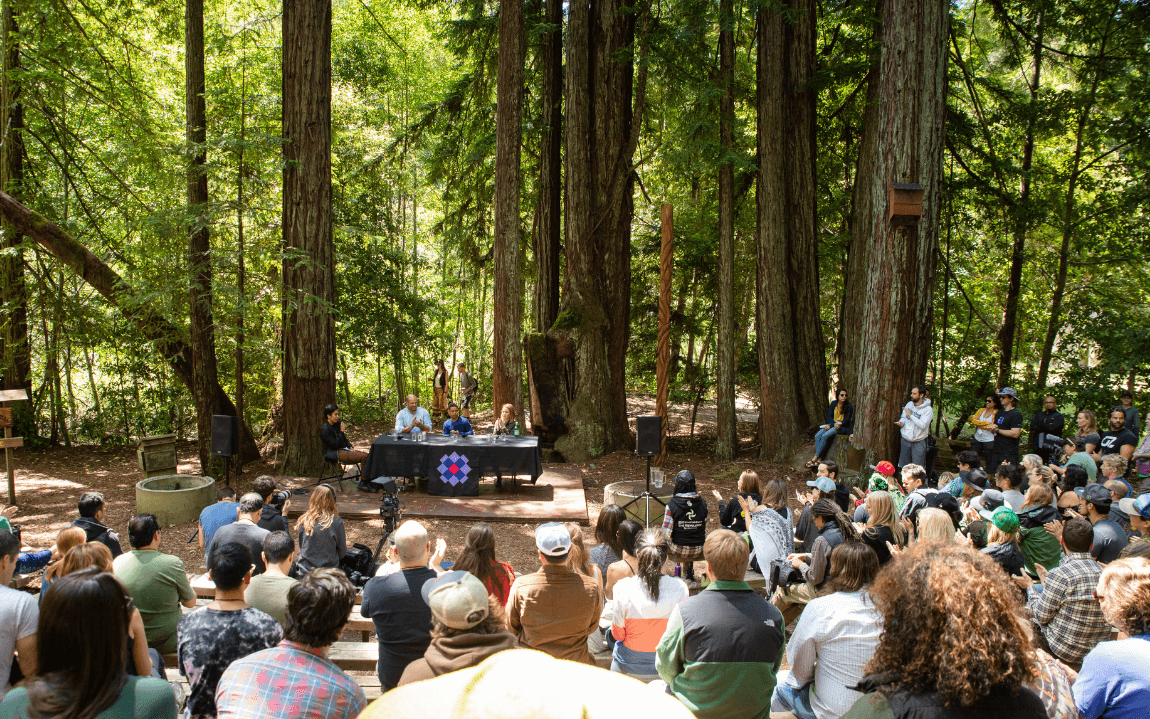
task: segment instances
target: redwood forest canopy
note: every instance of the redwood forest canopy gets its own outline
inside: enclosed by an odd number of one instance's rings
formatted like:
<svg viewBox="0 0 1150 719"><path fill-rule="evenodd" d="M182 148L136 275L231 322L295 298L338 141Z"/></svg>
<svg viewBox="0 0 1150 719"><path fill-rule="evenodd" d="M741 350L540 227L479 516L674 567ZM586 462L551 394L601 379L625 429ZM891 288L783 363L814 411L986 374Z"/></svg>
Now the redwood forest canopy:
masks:
<svg viewBox="0 0 1150 719"><path fill-rule="evenodd" d="M662 205L674 208L669 391L673 402L715 404L717 459L733 457L737 392L759 404L758 452L777 457L823 420L831 387L845 386L856 407L855 442L880 459L897 446L895 419L911 385L926 382L952 433L987 390L1010 384L1031 408L1049 390L1065 410L1108 407L1127 386L1142 400L1150 382L1150 237L1143 208L1150 193L1150 4L1125 0L823 0L516 0L3 0L0 309L4 388L27 388L32 401L17 405L18 433L49 443L124 441L168 431L198 437L205 466L211 414L240 414L248 457L261 432L285 437L286 472L310 472L321 460L317 432L324 405L335 400L354 421L390 417L409 391L429 402L433 361L464 362L480 382L480 403L530 411L529 383L539 401L532 421L571 460L631 447L625 396L655 390ZM896 184L921 186L921 204L910 219L890 216Z"/></svg>

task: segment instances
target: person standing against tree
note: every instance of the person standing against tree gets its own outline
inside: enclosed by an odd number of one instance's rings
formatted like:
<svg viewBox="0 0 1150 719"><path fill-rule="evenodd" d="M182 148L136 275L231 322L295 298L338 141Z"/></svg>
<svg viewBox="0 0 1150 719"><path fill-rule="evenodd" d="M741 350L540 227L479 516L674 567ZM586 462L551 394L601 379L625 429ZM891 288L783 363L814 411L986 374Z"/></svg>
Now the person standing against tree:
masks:
<svg viewBox="0 0 1150 719"><path fill-rule="evenodd" d="M470 405L474 398L478 388L478 381L467 371L464 363L458 363L457 368L459 377L461 397L460 404L460 414L465 418L470 418Z"/></svg>
<svg viewBox="0 0 1150 719"><path fill-rule="evenodd" d="M909 464L925 465L929 425L933 417L933 410L924 385L916 385L911 389L910 398L896 424L901 430L899 467Z"/></svg>
<svg viewBox="0 0 1150 719"><path fill-rule="evenodd" d="M1018 397L1016 392L1013 388L1005 387L998 394L998 398L1003 407L996 415L994 423L989 429L995 437L991 455L991 463L985 468L988 474L995 472L1001 463L1019 464L1019 442L1023 421L1023 416L1017 408Z"/></svg>
<svg viewBox="0 0 1150 719"><path fill-rule="evenodd" d="M1043 401L1043 409L1034 415L1030 424L1030 441L1033 451L1041 457L1044 464L1049 463L1052 451L1044 446L1046 435L1062 437L1065 427L1065 418L1057 410L1057 401L1053 396L1047 395Z"/></svg>

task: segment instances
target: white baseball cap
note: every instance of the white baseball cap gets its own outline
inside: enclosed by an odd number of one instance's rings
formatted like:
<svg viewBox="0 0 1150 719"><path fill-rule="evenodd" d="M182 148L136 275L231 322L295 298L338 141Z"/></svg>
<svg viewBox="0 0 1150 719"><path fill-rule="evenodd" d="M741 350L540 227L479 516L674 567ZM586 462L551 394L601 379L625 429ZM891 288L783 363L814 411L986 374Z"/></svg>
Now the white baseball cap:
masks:
<svg viewBox="0 0 1150 719"><path fill-rule="evenodd" d="M535 533L537 547L539 551L548 556L560 556L569 553L572 541L570 535L566 527L559 523L549 522L539 526Z"/></svg>

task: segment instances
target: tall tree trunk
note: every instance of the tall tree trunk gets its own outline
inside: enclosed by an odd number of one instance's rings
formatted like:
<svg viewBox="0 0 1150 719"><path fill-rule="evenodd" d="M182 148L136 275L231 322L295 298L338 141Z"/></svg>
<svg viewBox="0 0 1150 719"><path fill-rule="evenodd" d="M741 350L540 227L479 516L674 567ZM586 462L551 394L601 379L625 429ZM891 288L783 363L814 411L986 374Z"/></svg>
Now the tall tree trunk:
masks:
<svg viewBox="0 0 1150 719"><path fill-rule="evenodd" d="M731 0L720 0L719 11L719 83L723 93L720 103L720 138L723 154L718 173L718 268L716 363L717 437L714 453L715 461L724 462L733 459L736 440L735 393L735 341L734 255L733 140L732 129L734 118L733 83L734 67L734 20Z"/></svg>
<svg viewBox="0 0 1150 719"><path fill-rule="evenodd" d="M218 476L223 464L213 459L211 451L212 416L221 413L217 394L212 389L219 384L218 378L212 305L212 272L208 206L208 179L205 171L206 153L206 123L203 0L186 0L185 33L185 73L187 188L188 213L191 221L188 231L188 248L190 339L193 374L193 400L196 406L198 439L197 444L202 473L209 476Z"/></svg>
<svg viewBox="0 0 1150 719"><path fill-rule="evenodd" d="M764 7L758 13L758 142L759 170L757 200L757 275L756 329L758 340L760 379L760 455L765 459L777 458L797 442L801 431L820 418L825 400L825 358L819 314L814 177L814 93L808 86L814 63L814 4L806 0L794 0L789 7Z"/></svg>
<svg viewBox="0 0 1150 719"><path fill-rule="evenodd" d="M533 231L533 252L536 269L535 285L534 324L536 332L545 333L554 323L558 315L560 298L561 207L562 193L561 175L563 67L562 44L563 0L544 0L549 30L542 35L539 58L542 81L541 96L542 119L544 124L540 139L540 151L538 193Z"/></svg>
<svg viewBox="0 0 1150 719"><path fill-rule="evenodd" d="M32 383L26 288L24 275L23 234L13 225L4 223L0 230L3 234L2 246L4 251L0 257L0 339L3 343L2 366L0 370L0 383L5 390L24 389L31 396ZM20 84L13 76L20 63L20 49L17 39L19 28L13 0L5 0L0 15L3 48L2 75L0 79L0 183L0 190L22 201L24 172L23 109ZM13 406L14 434L33 437L36 433L31 402L15 402Z"/></svg>
<svg viewBox="0 0 1150 719"><path fill-rule="evenodd" d="M932 312L939 225L946 91L948 4L942 0L882 0L877 62L872 70L853 200L852 232L841 333L844 384L856 408L854 432L856 443L866 448L870 461L894 457L898 447L898 429L895 424L911 386L924 380L932 332ZM924 187L922 214L916 226L894 227L889 218L888 195L894 182L917 182Z"/></svg>
<svg viewBox="0 0 1150 719"><path fill-rule="evenodd" d="M325 405L335 400L335 332L330 308L334 298L331 173L331 48L332 0L285 0L283 12L283 126L285 166L283 172L283 230L285 251L283 265L283 387L285 432L285 474L305 475L319 470L323 461L318 431Z"/></svg>
<svg viewBox="0 0 1150 719"><path fill-rule="evenodd" d="M524 54L523 50L524 26L523 0L500 0L497 92L494 209L495 238L494 243L494 316L492 397L495 413L505 403L513 404L516 421L523 422L522 380L523 355L521 341L522 327L522 306L520 248L520 168Z"/></svg>
<svg viewBox="0 0 1150 719"><path fill-rule="evenodd" d="M997 385L1000 389L1010 384L1017 328L1017 318L1023 266L1025 261L1025 241L1032 221L1030 204L1031 186L1031 176L1035 139L1035 129L1042 60L1043 27L1041 10L1037 19L1032 50L1032 70L1028 85L1027 125L1023 148L1019 197L1012 213L1012 245L1011 264L1002 324L997 337L1000 351Z"/></svg>

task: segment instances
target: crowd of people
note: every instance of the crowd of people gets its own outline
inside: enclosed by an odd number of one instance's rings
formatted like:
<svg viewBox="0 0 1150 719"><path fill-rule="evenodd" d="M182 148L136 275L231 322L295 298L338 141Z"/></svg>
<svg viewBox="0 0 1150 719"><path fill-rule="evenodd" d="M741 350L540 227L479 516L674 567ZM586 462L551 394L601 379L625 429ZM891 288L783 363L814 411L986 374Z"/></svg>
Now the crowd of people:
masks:
<svg viewBox="0 0 1150 719"><path fill-rule="evenodd" d="M993 435L987 464L979 439L955 458L960 472L933 477L917 444L931 412L926 388L915 388L903 413L901 458L875 464L863 488L849 488L825 452L827 439L854 420L844 394L837 396L804 490L789 496L786 483L744 470L729 498L714 490L719 510L712 515L690 471L679 471L661 525L645 528L615 504L602 507L589 543L578 525L546 522L533 531L539 569L520 575L498 556L495 529L483 523L471 528L450 569L445 568L446 545L417 521L406 521L391 535L385 562L358 592L339 565L349 548L331 487L315 488L293 531L285 518L287 495L267 476L238 498L227 488L201 513L197 535L216 596L199 608L183 561L164 551L164 535L154 515L138 514L127 523L127 552L104 518L104 498L91 491L78 498L78 519L59 533L38 597L6 586L28 552L13 533L0 529L0 717L327 717L442 716L447 705L539 707L535 716L561 715L566 708L640 707L667 716L766 717L779 712L799 718L1150 717L1150 538L1150 484L1129 473L1124 410L1110 413L1110 431L1065 438L1065 461L1051 467L1058 453L1011 456L996 441L1016 427L1013 391L995 394L994 418L977 413ZM374 626L381 697L369 705L360 684L328 657L357 605ZM1063 436L1056 417L1031 420L1048 436ZM763 575L766 589L753 590L747 572ZM183 682L167 682L170 657Z"/></svg>

